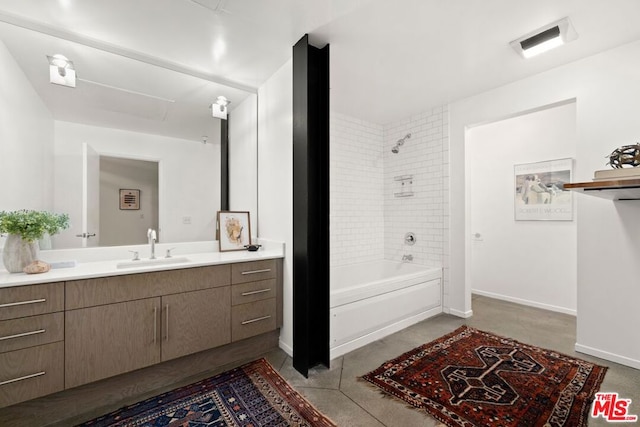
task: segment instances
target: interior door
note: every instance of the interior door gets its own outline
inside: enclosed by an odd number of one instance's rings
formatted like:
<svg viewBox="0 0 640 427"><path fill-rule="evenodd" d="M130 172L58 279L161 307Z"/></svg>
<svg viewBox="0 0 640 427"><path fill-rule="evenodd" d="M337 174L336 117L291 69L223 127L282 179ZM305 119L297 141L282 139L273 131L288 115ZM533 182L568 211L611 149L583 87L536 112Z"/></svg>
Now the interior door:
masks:
<svg viewBox="0 0 640 427"><path fill-rule="evenodd" d="M93 247L98 246L99 240L97 233L99 229L99 211L100 199L99 195L100 185L100 156L89 144L83 143L83 190L82 198L83 202L82 207L82 234L77 237L82 237L82 247Z"/></svg>

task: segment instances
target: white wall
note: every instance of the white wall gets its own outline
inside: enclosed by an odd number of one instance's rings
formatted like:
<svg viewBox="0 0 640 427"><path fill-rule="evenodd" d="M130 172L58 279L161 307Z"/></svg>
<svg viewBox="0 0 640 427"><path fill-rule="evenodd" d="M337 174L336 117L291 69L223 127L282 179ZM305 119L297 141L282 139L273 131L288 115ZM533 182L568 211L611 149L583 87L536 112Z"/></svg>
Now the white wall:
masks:
<svg viewBox="0 0 640 427"><path fill-rule="evenodd" d="M450 160L459 159L450 163L451 255L451 284L448 304L465 315L471 312L470 290L467 244L470 228L466 220L469 215L464 161L465 131L467 126L491 121L575 98L577 103L576 125L577 135L575 181L590 181L594 171L602 168L608 154L615 148L638 141L638 103L640 99L640 83L637 72L640 67L640 42L635 42L451 104L450 109ZM577 211L577 350L640 369L640 341L629 336L628 331L640 322L640 311L636 308L640 297L640 283L635 266L640 258L640 222L638 218L640 207L637 202L615 202L586 195L577 194Z"/></svg>
<svg viewBox="0 0 640 427"><path fill-rule="evenodd" d="M330 118L330 262L331 268L360 262L377 261L384 259L384 179L383 130L382 126L332 112Z"/></svg>
<svg viewBox="0 0 640 427"><path fill-rule="evenodd" d="M98 241L100 246L113 246L137 244L144 244L148 243L147 232L149 228L158 230L158 163L138 160L100 156L100 204ZM120 189L135 189L140 190L139 209L120 209ZM157 233L159 243L163 241L162 233Z"/></svg>
<svg viewBox="0 0 640 427"><path fill-rule="evenodd" d="M86 142L101 155L139 159L159 162L159 185L160 239L164 242L177 242L210 240L215 239L216 214L220 203L220 142L213 137L207 144L148 134L56 121L55 126L55 211L70 213L71 227L54 238L54 248L78 247L80 241L73 235L81 233L82 143ZM183 224L183 217L190 217L191 224Z"/></svg>
<svg viewBox="0 0 640 427"><path fill-rule="evenodd" d="M259 216L258 223L261 238L285 242L285 253L283 279L283 325L280 335L280 346L291 355L293 354L293 273L292 269L293 249L293 164L293 94L292 90L293 68L292 60L289 60L264 84L258 90L258 192L259 196L258 205Z"/></svg>
<svg viewBox="0 0 640 427"><path fill-rule="evenodd" d="M252 237L258 235L257 224L257 178L258 169L257 154L257 95L251 95L233 110L229 117L229 209L236 211L250 211L250 225Z"/></svg>
<svg viewBox="0 0 640 427"><path fill-rule="evenodd" d="M470 214L471 234L479 233L481 237L472 239L469 262L471 288L474 293L576 315L576 264L577 248L575 215L573 221L514 221L514 165L555 159L574 158L576 150L576 110L574 102L567 104L468 129L465 150L466 171L469 176Z"/></svg>
<svg viewBox="0 0 640 427"><path fill-rule="evenodd" d="M53 120L50 113L32 87L26 77L2 42L0 42L0 64L2 64L2 75L0 82L0 181L0 210L39 209L49 210L53 208L53 170L52 166L54 138Z"/></svg>

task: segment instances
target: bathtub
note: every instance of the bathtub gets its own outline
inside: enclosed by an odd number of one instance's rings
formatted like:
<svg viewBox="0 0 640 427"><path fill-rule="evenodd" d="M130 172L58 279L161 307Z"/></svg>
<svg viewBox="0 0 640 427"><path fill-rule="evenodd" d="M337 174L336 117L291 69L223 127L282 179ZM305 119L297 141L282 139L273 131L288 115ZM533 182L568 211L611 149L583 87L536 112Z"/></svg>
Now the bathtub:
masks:
<svg viewBox="0 0 640 427"><path fill-rule="evenodd" d="M442 312L442 269L407 263L401 263L390 261L379 261L339 267L331 269L330 316L330 358L334 359L348 352Z"/></svg>

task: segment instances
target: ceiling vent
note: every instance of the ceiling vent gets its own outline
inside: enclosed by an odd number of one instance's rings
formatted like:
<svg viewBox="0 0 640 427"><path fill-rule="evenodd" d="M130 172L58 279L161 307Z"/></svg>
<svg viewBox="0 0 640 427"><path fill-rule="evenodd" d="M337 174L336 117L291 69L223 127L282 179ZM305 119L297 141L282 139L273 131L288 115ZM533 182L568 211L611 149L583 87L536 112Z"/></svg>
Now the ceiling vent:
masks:
<svg viewBox="0 0 640 427"><path fill-rule="evenodd" d="M557 47L576 39L578 36L567 16L564 18L554 22L527 34L509 43L519 54L525 58L529 58Z"/></svg>

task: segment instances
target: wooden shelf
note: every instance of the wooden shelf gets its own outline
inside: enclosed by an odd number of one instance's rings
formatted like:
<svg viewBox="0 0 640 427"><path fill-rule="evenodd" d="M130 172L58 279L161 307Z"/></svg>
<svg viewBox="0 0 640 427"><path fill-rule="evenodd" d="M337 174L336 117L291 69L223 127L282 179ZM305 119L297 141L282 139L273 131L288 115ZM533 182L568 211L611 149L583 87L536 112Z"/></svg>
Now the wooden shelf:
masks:
<svg viewBox="0 0 640 427"><path fill-rule="evenodd" d="M564 189L581 192L581 193L612 200L618 200L622 201L629 200L640 200L640 179L619 179L617 180L595 181L578 183L564 184Z"/></svg>

